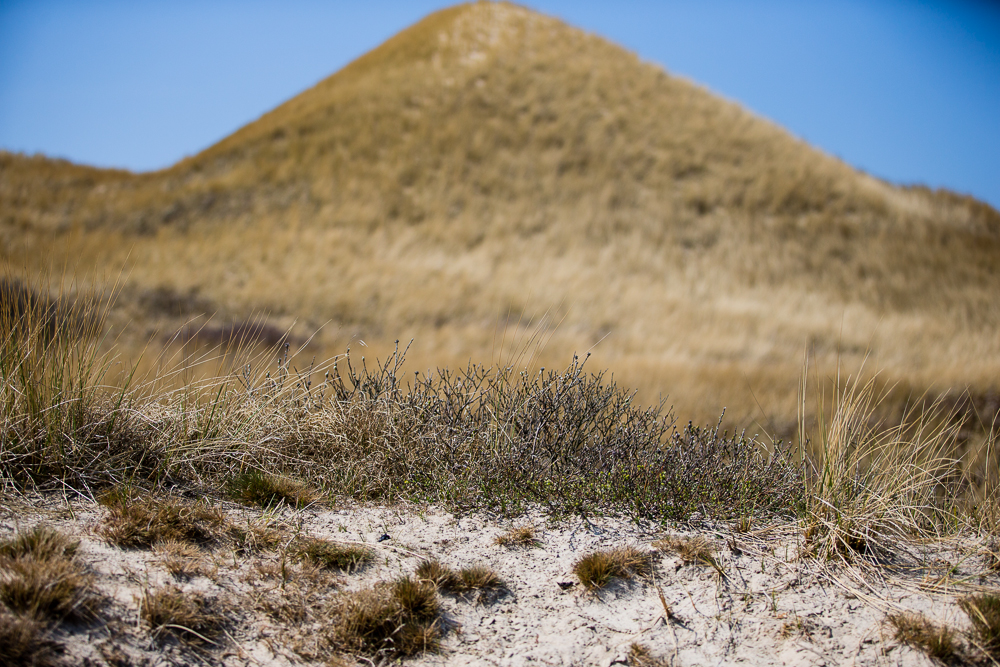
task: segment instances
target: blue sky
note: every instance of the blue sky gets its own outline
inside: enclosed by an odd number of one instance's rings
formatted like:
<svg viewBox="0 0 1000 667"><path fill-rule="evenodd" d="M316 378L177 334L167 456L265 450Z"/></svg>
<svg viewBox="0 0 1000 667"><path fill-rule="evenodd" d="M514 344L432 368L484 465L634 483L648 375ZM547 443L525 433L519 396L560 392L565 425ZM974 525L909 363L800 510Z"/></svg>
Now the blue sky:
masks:
<svg viewBox="0 0 1000 667"><path fill-rule="evenodd" d="M525 4L607 38L774 121L805 140L863 170L897 183L920 183L970 193L1000 208L1000 7L989 3L817 0L611 2L540 0ZM206 147L333 72L398 31L448 3L423 1L320 2L313 0L245 1L0 0L0 148L29 153L39 152L90 164L142 170L161 168Z"/></svg>

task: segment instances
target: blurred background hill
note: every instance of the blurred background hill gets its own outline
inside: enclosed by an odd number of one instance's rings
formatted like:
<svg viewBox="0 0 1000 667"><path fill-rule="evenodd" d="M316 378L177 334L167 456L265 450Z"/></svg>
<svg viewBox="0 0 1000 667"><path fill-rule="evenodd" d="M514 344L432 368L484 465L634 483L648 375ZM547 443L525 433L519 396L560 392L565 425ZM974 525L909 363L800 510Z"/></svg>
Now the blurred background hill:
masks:
<svg viewBox="0 0 1000 667"><path fill-rule="evenodd" d="M244 328L265 339L289 328L308 356L331 356L363 341L372 356L384 355L396 339L414 339L407 366L412 370L477 362L566 366L574 353L592 352L591 370L609 369L647 403L667 394L682 420L714 421L725 406L729 423L788 437L795 427L799 378L807 355L821 379L844 369L878 371L902 402L928 391L969 392L978 404L995 412L1000 371L1000 214L985 203L949 192L892 186L811 147L771 123L594 35L512 4L476 3L437 12L217 144L165 170L141 174L92 168L37 156L0 153L0 243L11 272L31 280L48 274L52 289L74 277L78 288L124 269L127 279L109 323L123 349L136 351L198 326Z"/></svg>

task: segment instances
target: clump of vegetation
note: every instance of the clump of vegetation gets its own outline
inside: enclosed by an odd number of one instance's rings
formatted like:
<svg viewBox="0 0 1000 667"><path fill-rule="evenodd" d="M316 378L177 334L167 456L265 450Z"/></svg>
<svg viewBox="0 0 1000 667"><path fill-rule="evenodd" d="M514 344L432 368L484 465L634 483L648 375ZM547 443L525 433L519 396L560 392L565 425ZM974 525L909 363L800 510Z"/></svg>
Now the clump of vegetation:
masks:
<svg viewBox="0 0 1000 667"><path fill-rule="evenodd" d="M26 427L16 446L0 449L0 465L17 483L47 486L64 483L81 488L144 489L219 486L245 502L267 505L282 501L298 506L313 501L321 488L364 501L432 500L455 507L515 513L534 502L558 512L599 511L612 507L662 521L709 509L723 517L760 511L788 512L800 493L795 469L781 455L766 455L755 441L689 425L678 432L663 405L641 409L630 394L599 374L589 374L578 358L564 371L535 374L470 365L463 372L416 375L405 386L400 378L405 352L394 351L383 363L355 366L349 353L330 365L294 372L286 351L274 373L258 364L263 357L232 355L224 362L239 373L221 373L166 392L156 384L134 385L128 375L115 390L93 368L112 367L86 339L75 338L59 346L36 346L40 363L50 365L63 379L25 404L28 379L0 385L12 401L7 412L15 430ZM216 538L220 521L208 509L157 495L138 499L117 490L106 495L109 516L102 530L109 539L124 546L148 546L160 538L206 543ZM29 424L67 410L78 410L81 422L51 423L40 441ZM88 359L86 373L72 365L79 356ZM324 383L314 385L311 376L323 371ZM7 361L21 358L11 349Z"/></svg>
<svg viewBox="0 0 1000 667"><path fill-rule="evenodd" d="M40 619L60 621L66 618L90 619L102 601L93 587L93 578L74 562L67 559L52 559L42 560L28 557L9 560L2 563L3 571L0 575L0 602L15 613Z"/></svg>
<svg viewBox="0 0 1000 667"><path fill-rule="evenodd" d="M901 613L888 616L888 621L894 628L896 640L905 643L914 648L923 652L931 658L947 664L952 664L961 661L961 647L954 631L947 626L934 623L921 614L913 613Z"/></svg>
<svg viewBox="0 0 1000 667"><path fill-rule="evenodd" d="M574 564L573 570L585 588L589 590L595 590L605 587L613 578L628 579L648 575L652 570L650 555L632 546L626 546L607 550L600 550L583 557Z"/></svg>
<svg viewBox="0 0 1000 667"><path fill-rule="evenodd" d="M47 627L36 619L0 611L0 663L8 667L55 667L63 663L58 659L62 648L50 638Z"/></svg>
<svg viewBox="0 0 1000 667"><path fill-rule="evenodd" d="M355 592L341 594L332 601L327 611L329 628L326 632L326 641L331 648L340 652L391 658L408 656L439 649L442 632L439 601L436 586L430 581L404 577L392 582L379 584L374 587Z"/></svg>
<svg viewBox="0 0 1000 667"><path fill-rule="evenodd" d="M28 557L38 560L47 560L67 558L73 558L79 546L79 541L69 538L62 533L43 524L39 524L28 530L23 530L11 537L0 541L0 558L11 559L16 559Z"/></svg>
<svg viewBox="0 0 1000 667"><path fill-rule="evenodd" d="M500 589L504 584L502 579L490 568L484 565L473 565L461 569L458 573L459 587L454 591L460 593L474 591L488 591Z"/></svg>
<svg viewBox="0 0 1000 667"><path fill-rule="evenodd" d="M982 650L990 660L995 661L1000 658L1000 595L993 593L982 593L968 596L959 600L959 606L968 616L972 624L972 631L971 636L976 646Z"/></svg>
<svg viewBox="0 0 1000 667"><path fill-rule="evenodd" d="M947 523L953 524L964 479L958 461L949 455L956 450L957 425L942 419L937 405L906 413L897 425L887 425L876 417L881 397L874 380L863 382L857 378L835 396L831 417L821 428L818 452L811 456L803 450L802 459L807 462L805 516L806 552L823 559L859 560L896 558L895 542L917 535L930 536ZM808 440L804 433L799 438L804 448Z"/></svg>
<svg viewBox="0 0 1000 667"><path fill-rule="evenodd" d="M684 562L710 565L714 567L718 566L715 556L716 549L714 543L709 539L700 535L690 537L670 537L652 542L652 546L668 553L676 553Z"/></svg>
<svg viewBox="0 0 1000 667"><path fill-rule="evenodd" d="M453 569L445 565L436 559L425 559L419 563L414 573L419 580L432 582L438 590L455 590L460 584L460 579Z"/></svg>
<svg viewBox="0 0 1000 667"><path fill-rule="evenodd" d="M537 546L539 542L536 535L535 527L530 525L515 527L496 537L494 541L497 545L508 547L522 547Z"/></svg>
<svg viewBox="0 0 1000 667"><path fill-rule="evenodd" d="M301 481L260 471L251 471L233 477L227 485L226 490L230 498L246 504L270 507L283 503L296 508L301 508L316 502L321 496L318 491Z"/></svg>
<svg viewBox="0 0 1000 667"><path fill-rule="evenodd" d="M92 576L73 558L78 543L51 529L41 525L0 542L0 603L15 614L46 622L67 619L92 619L104 601L96 591Z"/></svg>
<svg viewBox="0 0 1000 667"><path fill-rule="evenodd" d="M237 551L243 554L250 554L262 551L274 550L291 543L294 538L289 535L287 531L280 527L276 527L258 522L252 522L248 521L246 525L230 523L228 527L227 533Z"/></svg>
<svg viewBox="0 0 1000 667"><path fill-rule="evenodd" d="M218 601L209 598L197 591L184 591L171 584L156 590L145 589L139 601L140 607L140 616L157 638L165 633L175 637L182 642L198 645L206 643L212 644L227 624L226 616Z"/></svg>
<svg viewBox="0 0 1000 667"><path fill-rule="evenodd" d="M640 643L631 643L628 655L628 664L632 667L666 667L670 664L665 659L656 658L648 647Z"/></svg>
<svg viewBox="0 0 1000 667"><path fill-rule="evenodd" d="M205 552L197 546L188 542L173 540L166 540L155 545L155 549L165 569L176 578L183 579L188 579L195 576L208 574L211 570L206 558Z"/></svg>
<svg viewBox="0 0 1000 667"><path fill-rule="evenodd" d="M227 525L224 515L217 509L200 502L192 502L168 496L136 498L115 494L104 497L103 502L108 511L99 531L109 542L122 547L137 548L149 548L161 541L183 542L204 545L217 541L225 532Z"/></svg>
<svg viewBox="0 0 1000 667"><path fill-rule="evenodd" d="M418 564L414 574L419 580L431 582L440 591L459 594L477 591L495 591L504 586L503 582L497 574L489 567L482 565L475 565L463 568L457 572L436 559L427 559Z"/></svg>
<svg viewBox="0 0 1000 667"><path fill-rule="evenodd" d="M375 552L372 548L362 544L343 543L317 538L306 537L293 542L290 548L290 552L296 559L308 561L320 567L335 570L352 570L371 562L374 558Z"/></svg>

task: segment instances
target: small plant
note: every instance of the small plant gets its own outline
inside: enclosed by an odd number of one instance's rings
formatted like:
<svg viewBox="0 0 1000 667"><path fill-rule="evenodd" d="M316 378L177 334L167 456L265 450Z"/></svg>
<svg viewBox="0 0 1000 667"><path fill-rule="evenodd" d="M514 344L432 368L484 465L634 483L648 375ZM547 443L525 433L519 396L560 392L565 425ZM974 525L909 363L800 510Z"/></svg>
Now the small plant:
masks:
<svg viewBox="0 0 1000 667"><path fill-rule="evenodd" d="M923 652L931 658L950 664L960 660L960 647L953 630L944 625L937 625L921 614L913 613L901 613L888 616L888 621L895 628L895 639Z"/></svg>
<svg viewBox="0 0 1000 667"><path fill-rule="evenodd" d="M715 545L710 540L701 535L692 537L670 537L653 542L651 546L669 553L675 553L686 563L693 563L712 566L718 568L718 564L715 557Z"/></svg>
<svg viewBox="0 0 1000 667"><path fill-rule="evenodd" d="M319 492L304 482L290 478L259 471L252 471L231 478L226 487L229 497L244 504L268 507L284 504L298 508L307 506L317 501L322 496Z"/></svg>
<svg viewBox="0 0 1000 667"><path fill-rule="evenodd" d="M70 539L63 534L40 523L30 530L20 532L10 538L0 541L0 557L12 559L29 557L39 560L50 560L56 558L71 558L75 553L79 545L79 541Z"/></svg>
<svg viewBox="0 0 1000 667"><path fill-rule="evenodd" d="M733 526L734 530L739 533L749 533L753 524L753 515L745 515L737 518L737 519Z"/></svg>
<svg viewBox="0 0 1000 667"><path fill-rule="evenodd" d="M302 538L291 545L290 552L296 559L309 561L319 566L327 569L346 570L354 569L370 562L374 559L375 552L372 548L364 545L340 543L317 538Z"/></svg>
<svg viewBox="0 0 1000 667"><path fill-rule="evenodd" d="M894 426L876 417L886 396L878 389L874 379L864 382L856 378L835 393L829 421L820 413L820 438L816 454L805 453L805 443L809 440L800 424L801 457L807 461L805 516L806 553L825 560L836 559L851 561L896 558L899 552L893 544L896 540L935 535L934 529L954 520L955 480L961 479L956 462L949 454L957 450L957 426L943 418L943 406L938 402L917 409L909 408Z"/></svg>
<svg viewBox="0 0 1000 667"><path fill-rule="evenodd" d="M63 663L57 658L61 648L50 639L46 627L36 619L16 616L12 614L0 611L0 664L10 667L55 667Z"/></svg>
<svg viewBox="0 0 1000 667"><path fill-rule="evenodd" d="M959 606L969 617L973 627L971 635L975 643L990 659L994 661L1000 658L1000 595L993 593L981 593L963 598L959 602Z"/></svg>
<svg viewBox="0 0 1000 667"><path fill-rule="evenodd" d="M64 618L90 618L94 613L100 601L94 590L92 577L83 571L75 562L65 559L41 560L27 557L3 562L0 574L0 599L12 612L45 620L60 620Z"/></svg>
<svg viewBox="0 0 1000 667"><path fill-rule="evenodd" d="M176 578L187 579L195 576L208 574L210 570L206 561L204 552L197 546L189 543L173 540L168 540L156 545L155 549L160 558L161 563L168 572Z"/></svg>
<svg viewBox="0 0 1000 667"><path fill-rule="evenodd" d="M193 644L214 643L214 639L222 630L226 624L226 619L218 604L197 591L185 592L171 584L155 591L145 590L140 599L140 615L157 638L162 633L169 634L184 642Z"/></svg>
<svg viewBox="0 0 1000 667"><path fill-rule="evenodd" d="M602 588L608 584L612 578L631 579L637 576L644 576L650 573L653 568L648 554L632 546L627 546L603 551L598 551L583 557L575 563L573 570L586 589L591 590Z"/></svg>
<svg viewBox="0 0 1000 667"><path fill-rule="evenodd" d="M78 543L47 527L37 526L31 530L21 532L0 544L0 601L14 613L42 620L61 620L65 618L87 619L94 615L102 602L93 585L93 578L73 558Z"/></svg>
<svg viewBox="0 0 1000 667"><path fill-rule="evenodd" d="M329 628L326 637L330 648L346 653L355 653L367 656L403 657L439 649L441 635L440 616L440 603L435 585L431 581L404 577L393 582L379 584L372 588L340 595L333 600L328 610Z"/></svg>
<svg viewBox="0 0 1000 667"><path fill-rule="evenodd" d="M109 542L121 547L148 548L161 541L176 541L203 545L213 543L221 537L227 527L225 519L221 512L204 504L187 502L177 498L165 497L130 500L117 495L103 499L108 511L99 531Z"/></svg>
<svg viewBox="0 0 1000 667"><path fill-rule="evenodd" d="M494 541L497 545L508 547L525 547L536 546L539 544L534 526L528 525L516 527L496 537Z"/></svg>
<svg viewBox="0 0 1000 667"><path fill-rule="evenodd" d="M491 568L481 565L473 565L460 570L458 574L458 578L460 582L460 588L455 592L461 592L495 590L499 589L503 586L503 582L497 574Z"/></svg>
<svg viewBox="0 0 1000 667"><path fill-rule="evenodd" d="M628 657L628 664L632 667L666 667L669 663L662 659L654 657L650 649L645 645L638 643L632 643L629 650Z"/></svg>
<svg viewBox="0 0 1000 667"><path fill-rule="evenodd" d="M435 559L431 559L420 562L415 570L415 574L418 579L431 582L439 590L451 591L456 589L461 583L459 576L450 568L444 565L439 561Z"/></svg>
<svg viewBox="0 0 1000 667"><path fill-rule="evenodd" d="M228 528L227 533L237 551L242 554L249 554L276 549L282 545L289 543L292 539L285 530L255 523L248 522L245 526L231 523Z"/></svg>
<svg viewBox="0 0 1000 667"><path fill-rule="evenodd" d="M433 583L438 590L451 593L468 593L474 591L494 591L503 587L503 582L500 578L491 568L481 565L475 565L464 568L457 572L441 563L437 559L422 561L415 570L415 575L419 580Z"/></svg>

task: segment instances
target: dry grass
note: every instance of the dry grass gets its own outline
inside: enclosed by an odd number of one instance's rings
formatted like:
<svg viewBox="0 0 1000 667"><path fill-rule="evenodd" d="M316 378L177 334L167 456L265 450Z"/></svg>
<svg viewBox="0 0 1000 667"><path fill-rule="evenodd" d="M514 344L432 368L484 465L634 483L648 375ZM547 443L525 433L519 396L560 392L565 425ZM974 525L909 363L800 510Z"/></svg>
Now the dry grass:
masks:
<svg viewBox="0 0 1000 667"><path fill-rule="evenodd" d="M656 658L648 647L640 643L631 643L628 655L628 664L632 667L665 667L670 664L667 660Z"/></svg>
<svg viewBox="0 0 1000 667"><path fill-rule="evenodd" d="M40 560L27 557L0 562L0 602L15 613L43 620L84 619L92 619L104 601L96 592L92 577L76 563L67 559Z"/></svg>
<svg viewBox="0 0 1000 667"><path fill-rule="evenodd" d="M211 574L214 570L204 551L194 544L175 540L167 540L156 544L154 548L164 568L174 577L180 579L189 579L195 576L205 576Z"/></svg>
<svg viewBox="0 0 1000 667"><path fill-rule="evenodd" d="M983 564L988 571L995 573L1000 572L1000 542L996 538L992 538L983 550L982 555Z"/></svg>
<svg viewBox="0 0 1000 667"><path fill-rule="evenodd" d="M497 319L524 334L548 311L561 324L538 363L550 367L597 343L598 362L650 403L667 393L684 416L708 424L727 406L730 422L788 437L794 433L797 370L806 343L828 371L840 360L858 366L870 344L890 377L919 392L931 385L989 393L1000 371L997 257L1000 241L998 212L975 200L924 188L894 188L811 148L772 124L593 35L519 8L481 3L434 15L208 150L164 171L140 175L87 168L55 160L0 154L0 252L23 277L64 262L80 277L97 267L131 267L131 283L114 314L118 325L135 319L133 341L156 329L168 337L193 317L216 312L219 331L266 311L279 331L297 319L299 337L333 319L316 343L328 356L359 337L383 357L397 337L416 339L411 358L418 369L462 365L470 358L492 364ZM329 288L329 266L337 266L337 288Z"/></svg>
<svg viewBox="0 0 1000 667"><path fill-rule="evenodd" d="M41 621L84 620L92 619L105 600L96 591L93 576L73 558L79 543L44 525L38 525L31 529L19 531L16 535L0 542L0 600L11 612Z"/></svg>
<svg viewBox="0 0 1000 667"><path fill-rule="evenodd" d="M888 616L888 621L893 626L895 633L895 639L923 652L932 659L948 664L954 664L962 661L962 647L953 630L947 626L935 624L922 615L914 613L901 613Z"/></svg>
<svg viewBox="0 0 1000 667"><path fill-rule="evenodd" d="M227 535L232 539L235 550L244 555L254 554L263 551L273 551L291 543L294 538L282 527L276 528L266 524L255 523L248 520L246 526L230 523Z"/></svg>
<svg viewBox="0 0 1000 667"><path fill-rule="evenodd" d="M646 576L651 572L652 564L649 554L642 551L635 547L627 546L608 550L597 551L581 558L573 565L573 571L587 590L595 590L605 587L613 578L630 579L639 576Z"/></svg>
<svg viewBox="0 0 1000 667"><path fill-rule="evenodd" d="M701 535L691 537L670 537L655 541L651 544L655 548L670 553L675 553L686 563L693 563L710 566L719 569L720 567L715 556L716 548L712 540Z"/></svg>
<svg viewBox="0 0 1000 667"><path fill-rule="evenodd" d="M473 565L461 569L458 574L458 578L460 585L456 592L485 591L497 590L503 587L504 583L497 573L487 566L481 565Z"/></svg>
<svg viewBox="0 0 1000 667"><path fill-rule="evenodd" d="M344 543L317 538L310 538L306 537L293 542L289 548L291 555L297 559L310 562L319 567L327 569L353 571L371 562L375 556L375 551L370 547L358 544Z"/></svg>
<svg viewBox="0 0 1000 667"><path fill-rule="evenodd" d="M8 667L55 667L64 663L60 659L61 648L49 636L47 627L33 618L18 616L0 610L0 663Z"/></svg>
<svg viewBox="0 0 1000 667"><path fill-rule="evenodd" d="M477 591L484 592L495 591L503 587L504 583L492 569L483 565L475 565L462 568L457 572L435 559L421 561L414 573L418 580L433 583L436 589L445 592L461 594Z"/></svg>
<svg viewBox="0 0 1000 667"><path fill-rule="evenodd" d="M36 560L43 561L58 559L70 559L74 556L79 545L79 540L74 540L55 530L43 524L39 524L30 529L20 531L10 538L0 540L0 558L11 559L31 558Z"/></svg>
<svg viewBox="0 0 1000 667"><path fill-rule="evenodd" d="M302 481L258 471L252 471L234 477L227 485L227 492L230 498L246 504L256 505L267 508L283 503L296 508L303 508L316 502L322 497L319 492Z"/></svg>
<svg viewBox="0 0 1000 667"><path fill-rule="evenodd" d="M526 525L512 528L494 539L497 545L508 547L530 547L539 546L540 542L537 537L535 527L530 525Z"/></svg>
<svg viewBox="0 0 1000 667"><path fill-rule="evenodd" d="M326 638L330 648L346 653L354 653L369 656L402 657L439 649L442 632L439 601L436 587L431 582L404 577L393 582L380 584L360 591L342 594L333 600L327 611L328 619Z"/></svg>
<svg viewBox="0 0 1000 667"><path fill-rule="evenodd" d="M816 454L803 451L802 456L808 463L806 482L807 493L805 510L807 551L823 559L865 560L901 558L900 543L917 536L935 536L956 527L965 483L960 462L951 457L956 451L957 424L943 419L936 405L908 411L897 424L885 424L877 414L882 397L874 381L849 380L834 396L829 422L822 422ZM805 449L809 437L803 432L799 439Z"/></svg>
<svg viewBox="0 0 1000 667"><path fill-rule="evenodd" d="M224 610L218 601L212 599L197 591L184 591L174 586L165 586L159 589L144 591L139 601L139 615L157 638L167 633L183 642L196 645L213 644L228 622Z"/></svg>
<svg viewBox="0 0 1000 667"><path fill-rule="evenodd" d="M959 600L959 606L968 616L972 624L971 641L980 650L992 661L1000 660L1000 595L993 593L981 593L965 597Z"/></svg>
<svg viewBox="0 0 1000 667"><path fill-rule="evenodd" d="M121 547L134 548L149 548L160 542L182 542L193 544L207 545L216 542L225 532L227 522L220 511L199 502L192 502L170 497L150 497L131 499L115 495L102 500L108 511L99 530L100 534L111 543Z"/></svg>

